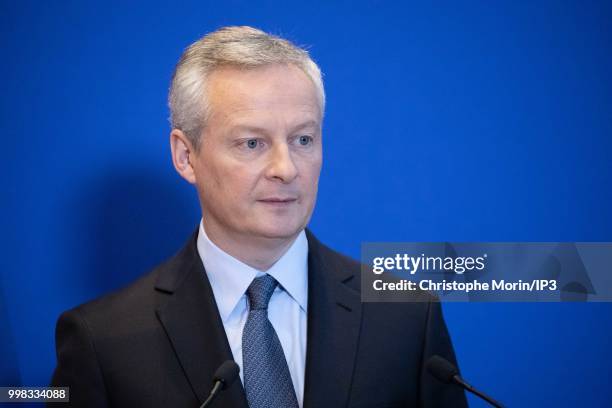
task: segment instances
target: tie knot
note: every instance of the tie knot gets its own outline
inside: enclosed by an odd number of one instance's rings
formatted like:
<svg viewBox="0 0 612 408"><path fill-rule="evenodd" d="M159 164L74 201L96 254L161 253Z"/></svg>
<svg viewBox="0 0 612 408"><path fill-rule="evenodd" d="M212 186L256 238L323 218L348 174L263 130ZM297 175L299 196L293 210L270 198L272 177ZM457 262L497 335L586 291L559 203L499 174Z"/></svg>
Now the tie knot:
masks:
<svg viewBox="0 0 612 408"><path fill-rule="evenodd" d="M254 279L247 290L247 296L249 300L251 310L263 309L267 309L269 301L278 283L272 276L266 274L266 275Z"/></svg>

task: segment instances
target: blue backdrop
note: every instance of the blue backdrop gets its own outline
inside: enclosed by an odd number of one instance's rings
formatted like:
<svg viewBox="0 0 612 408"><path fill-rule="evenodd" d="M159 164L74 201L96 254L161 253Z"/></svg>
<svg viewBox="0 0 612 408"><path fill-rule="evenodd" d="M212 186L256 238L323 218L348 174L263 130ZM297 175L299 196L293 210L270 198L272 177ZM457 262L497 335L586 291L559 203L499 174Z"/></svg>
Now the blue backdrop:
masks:
<svg viewBox="0 0 612 408"><path fill-rule="evenodd" d="M0 385L46 385L54 368L54 323L61 311L126 284L177 250L200 220L196 194L173 170L169 156L166 94L172 70L184 46L222 25L251 24L307 46L324 71L328 101L324 131L324 161L319 198L310 228L327 244L358 259L361 241L612 241L612 2L499 2L481 1L394 5L384 2L151 2L3 2L0 6L2 102L1 130L6 155L3 160L0 307ZM446 304L444 308L462 369L468 379L510 406L605 406L611 402L612 304Z"/></svg>

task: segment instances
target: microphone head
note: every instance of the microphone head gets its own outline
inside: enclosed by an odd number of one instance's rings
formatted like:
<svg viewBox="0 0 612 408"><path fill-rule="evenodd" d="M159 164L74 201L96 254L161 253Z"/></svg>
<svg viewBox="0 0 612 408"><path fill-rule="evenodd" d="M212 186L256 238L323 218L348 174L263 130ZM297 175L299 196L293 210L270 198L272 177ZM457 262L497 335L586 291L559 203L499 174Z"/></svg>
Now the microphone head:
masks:
<svg viewBox="0 0 612 408"><path fill-rule="evenodd" d="M213 383L219 381L223 384L221 389L225 389L233 384L238 376L240 368L236 362L232 360L228 360L224 361L215 372L213 378Z"/></svg>
<svg viewBox="0 0 612 408"><path fill-rule="evenodd" d="M437 379L445 383L449 383L453 382L454 376L458 374L458 369L451 363L442 357L438 355L434 355L427 361L426 366L427 370Z"/></svg>

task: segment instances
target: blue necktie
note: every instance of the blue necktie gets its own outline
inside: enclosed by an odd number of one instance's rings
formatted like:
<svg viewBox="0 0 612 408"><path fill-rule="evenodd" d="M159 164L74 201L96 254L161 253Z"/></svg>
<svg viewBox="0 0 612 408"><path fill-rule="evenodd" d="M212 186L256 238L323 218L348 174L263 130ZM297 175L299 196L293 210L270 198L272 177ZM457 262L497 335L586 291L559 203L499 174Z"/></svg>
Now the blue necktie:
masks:
<svg viewBox="0 0 612 408"><path fill-rule="evenodd" d="M267 311L269 301L278 283L272 276L266 275L253 280L247 291L250 307L249 314L243 332L242 340L243 360L243 373L245 390L250 408L299 408L288 366L277 334L268 318Z"/></svg>

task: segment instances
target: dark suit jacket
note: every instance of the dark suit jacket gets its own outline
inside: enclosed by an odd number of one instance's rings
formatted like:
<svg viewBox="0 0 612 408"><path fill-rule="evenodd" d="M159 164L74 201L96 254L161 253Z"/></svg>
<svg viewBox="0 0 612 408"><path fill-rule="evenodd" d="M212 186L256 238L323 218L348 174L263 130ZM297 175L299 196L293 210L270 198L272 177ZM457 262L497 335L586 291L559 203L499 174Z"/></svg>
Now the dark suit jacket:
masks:
<svg viewBox="0 0 612 408"><path fill-rule="evenodd" d="M56 332L57 366L52 379L52 386L70 386L71 407L198 407L210 391L214 371L232 355L210 286L197 250L195 233L184 248L175 256L126 288L63 313L58 320ZM360 303L360 264L324 246L307 230L308 248L308 320L304 407L466 407L464 392L458 388L440 383L423 369L429 355L438 354L455 363L455 358L439 303L432 300L415 303ZM248 408L241 381L237 381L222 393L212 406ZM431 296L423 292L418 296Z"/></svg>

